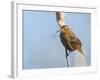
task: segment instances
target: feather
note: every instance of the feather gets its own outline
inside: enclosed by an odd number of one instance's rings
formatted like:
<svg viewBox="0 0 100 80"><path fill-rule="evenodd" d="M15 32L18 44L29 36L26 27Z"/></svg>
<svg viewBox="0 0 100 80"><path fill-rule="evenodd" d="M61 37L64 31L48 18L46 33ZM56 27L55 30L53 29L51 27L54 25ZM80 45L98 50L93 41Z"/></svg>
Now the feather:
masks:
<svg viewBox="0 0 100 80"><path fill-rule="evenodd" d="M60 38L61 42L65 48L66 49L71 52L75 50L76 50L83 54L83 52L81 48L82 46L81 42L77 36L76 38L76 35L71 31L73 30L69 30L71 29L66 25L65 25L61 27Z"/></svg>

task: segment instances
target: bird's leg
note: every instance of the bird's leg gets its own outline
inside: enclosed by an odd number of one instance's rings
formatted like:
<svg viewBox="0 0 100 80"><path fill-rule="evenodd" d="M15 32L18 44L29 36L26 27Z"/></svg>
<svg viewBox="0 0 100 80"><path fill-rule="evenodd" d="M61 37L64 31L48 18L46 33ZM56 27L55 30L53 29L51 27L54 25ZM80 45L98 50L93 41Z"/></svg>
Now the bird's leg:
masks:
<svg viewBox="0 0 100 80"><path fill-rule="evenodd" d="M67 63L67 67L69 67L69 62L68 57L69 55L67 49L65 49L66 53L66 57Z"/></svg>
<svg viewBox="0 0 100 80"><path fill-rule="evenodd" d="M66 57L70 56L69 55L67 49L65 49L66 53Z"/></svg>

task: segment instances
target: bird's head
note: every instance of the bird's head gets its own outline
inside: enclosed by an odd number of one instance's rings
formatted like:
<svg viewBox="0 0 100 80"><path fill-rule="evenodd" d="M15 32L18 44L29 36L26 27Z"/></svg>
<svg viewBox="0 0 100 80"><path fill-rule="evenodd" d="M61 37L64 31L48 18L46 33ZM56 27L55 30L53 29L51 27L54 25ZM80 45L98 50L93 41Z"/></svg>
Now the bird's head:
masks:
<svg viewBox="0 0 100 80"><path fill-rule="evenodd" d="M69 29L67 25L63 25L62 27L61 25L61 32L66 33L67 30Z"/></svg>

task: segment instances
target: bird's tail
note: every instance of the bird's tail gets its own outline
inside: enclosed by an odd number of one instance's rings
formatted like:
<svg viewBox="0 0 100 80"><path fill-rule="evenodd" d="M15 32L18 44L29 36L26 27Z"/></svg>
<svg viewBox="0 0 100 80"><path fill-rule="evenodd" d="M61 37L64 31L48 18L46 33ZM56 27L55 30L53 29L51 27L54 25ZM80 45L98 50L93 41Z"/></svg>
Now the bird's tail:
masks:
<svg viewBox="0 0 100 80"><path fill-rule="evenodd" d="M84 53L82 49L77 50L87 59L87 57Z"/></svg>
<svg viewBox="0 0 100 80"><path fill-rule="evenodd" d="M83 50L81 49L78 50L78 51L83 54Z"/></svg>

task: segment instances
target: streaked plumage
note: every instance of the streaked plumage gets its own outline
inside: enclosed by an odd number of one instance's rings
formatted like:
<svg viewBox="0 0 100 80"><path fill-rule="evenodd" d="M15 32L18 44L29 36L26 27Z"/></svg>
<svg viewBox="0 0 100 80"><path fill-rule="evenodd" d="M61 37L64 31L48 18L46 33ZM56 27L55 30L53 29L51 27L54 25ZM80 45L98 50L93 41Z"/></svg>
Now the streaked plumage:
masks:
<svg viewBox="0 0 100 80"><path fill-rule="evenodd" d="M66 52L66 57L69 55L67 51L68 50L70 52L74 51L75 50L76 50L83 54L83 52L81 48L82 46L81 42L77 36L76 38L76 36L67 25L62 25L64 26L61 26L60 39L62 43L65 48Z"/></svg>

